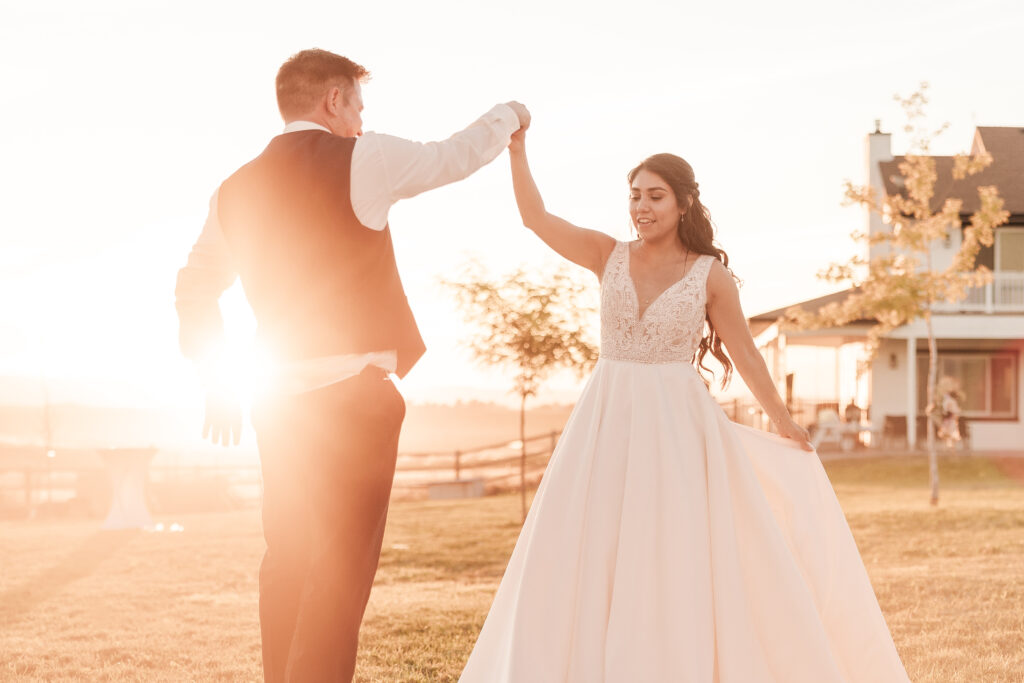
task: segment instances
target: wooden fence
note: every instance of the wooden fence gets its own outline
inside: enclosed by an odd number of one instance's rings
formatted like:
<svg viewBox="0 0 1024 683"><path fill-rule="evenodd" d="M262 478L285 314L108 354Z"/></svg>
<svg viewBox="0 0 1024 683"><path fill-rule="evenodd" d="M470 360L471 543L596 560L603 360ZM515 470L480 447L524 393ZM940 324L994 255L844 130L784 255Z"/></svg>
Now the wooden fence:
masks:
<svg viewBox="0 0 1024 683"><path fill-rule="evenodd" d="M402 497L420 497L436 484L476 480L481 483L487 493L517 488L520 474L521 445L519 440L451 451L399 454L394 487L395 495ZM526 438L526 478L528 485L535 485L539 480L557 444L560 430Z"/></svg>
<svg viewBox="0 0 1024 683"><path fill-rule="evenodd" d="M0 517L20 517L51 514L102 516L109 508L112 492L110 476L100 460L91 453L83 459L83 449L76 449L74 458L40 448L18 447L17 458L0 457ZM519 484L521 451L519 441L508 441L469 449L398 454L393 494L397 498L428 498L432 487L459 482L476 485L483 494L515 489ZM228 509L258 504L263 490L259 464L222 464L203 462L190 464L159 464L148 467L147 489L153 512L195 512ZM528 485L537 485L557 443L560 431L551 432L526 438L526 480Z"/></svg>

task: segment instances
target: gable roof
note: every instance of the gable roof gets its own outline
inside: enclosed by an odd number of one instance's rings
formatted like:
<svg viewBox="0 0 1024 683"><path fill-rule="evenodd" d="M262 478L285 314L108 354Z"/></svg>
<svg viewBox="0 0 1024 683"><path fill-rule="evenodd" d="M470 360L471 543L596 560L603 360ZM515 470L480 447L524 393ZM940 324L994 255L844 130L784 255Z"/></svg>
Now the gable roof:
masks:
<svg viewBox="0 0 1024 683"><path fill-rule="evenodd" d="M1024 215L1024 127L977 127L972 146L971 155L986 151L993 156L993 163L980 173L957 181L952 178L953 156L934 156L938 177L932 202L932 211L939 211L947 198L963 199L963 213L972 213L979 207L978 186L995 185L1004 201L1006 209L1013 215ZM885 192L891 195L902 194L904 190L902 177L899 171L899 164L905 160L905 156L896 156L890 161L879 162Z"/></svg>
<svg viewBox="0 0 1024 683"><path fill-rule="evenodd" d="M810 313L815 313L830 304L843 301L859 290L858 286L813 299L793 304L749 317L747 321L753 335L759 334L776 322L779 318L784 316L787 310L794 307L798 307Z"/></svg>

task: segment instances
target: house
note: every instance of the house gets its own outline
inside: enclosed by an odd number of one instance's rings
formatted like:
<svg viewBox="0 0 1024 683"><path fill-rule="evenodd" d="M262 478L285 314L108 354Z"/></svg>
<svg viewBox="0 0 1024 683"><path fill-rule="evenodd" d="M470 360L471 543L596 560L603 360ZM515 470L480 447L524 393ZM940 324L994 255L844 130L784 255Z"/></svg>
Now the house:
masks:
<svg viewBox="0 0 1024 683"><path fill-rule="evenodd" d="M959 180L952 180L953 157L935 157L938 175L933 209L938 209L948 197L962 198L964 219L978 207L978 186L996 185L1011 216L1008 223L996 228L994 246L982 248L976 263L994 271L991 284L971 289L964 301L935 305L932 322L938 349L938 377L954 377L964 394L963 415L969 426L972 450L1024 450L1024 421L1020 410L1024 399L1024 170L1024 127L977 127L974 136L971 154L986 151L993 156L993 163L981 173ZM867 409L874 435L900 430L910 448L923 438L928 354L924 320L897 328L883 340L878 355L858 373L858 364L864 360L864 343L871 321L858 321L840 328L795 331L781 328L778 320L790 306L749 317L748 324L783 395L799 395L811 376L820 387L821 375L834 374L829 380L831 395L814 399L840 407L852 402ZM866 137L866 182L878 192L893 195L904 189L898 167L903 157L892 156L890 135L877 129ZM951 230L947 240L934 246L931 256L935 269L945 269L961 244L962 231ZM852 289L794 304L811 312L848 296ZM808 355L812 349L830 359L828 370L806 368ZM866 219L869 233L891 229L877 214L869 213ZM874 244L869 257L888 245Z"/></svg>

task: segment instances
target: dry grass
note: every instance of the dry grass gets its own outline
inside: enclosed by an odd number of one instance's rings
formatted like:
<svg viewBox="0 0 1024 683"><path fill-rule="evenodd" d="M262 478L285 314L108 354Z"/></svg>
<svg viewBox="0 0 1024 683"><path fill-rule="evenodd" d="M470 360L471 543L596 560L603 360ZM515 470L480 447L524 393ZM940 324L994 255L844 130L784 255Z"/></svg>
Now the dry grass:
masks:
<svg viewBox="0 0 1024 683"><path fill-rule="evenodd" d="M0 680L81 681L259 680L256 569L262 550L258 514L249 512L179 517L184 533L99 533L91 522L63 521L0 524ZM927 504L925 466L921 459L840 461L827 465L912 681L1024 682L1024 488L985 459L961 458L943 460L943 501L936 510ZM482 622L518 530L518 497L503 496L471 501L396 503L393 507L380 571L365 623L359 671L361 681L455 681Z"/></svg>
<svg viewBox="0 0 1024 683"><path fill-rule="evenodd" d="M988 460L961 457L939 461L943 484L937 509L927 504L927 467L923 458L882 460L865 469L850 461L835 463L827 468L853 531L895 641L913 682L1024 682L1024 488Z"/></svg>

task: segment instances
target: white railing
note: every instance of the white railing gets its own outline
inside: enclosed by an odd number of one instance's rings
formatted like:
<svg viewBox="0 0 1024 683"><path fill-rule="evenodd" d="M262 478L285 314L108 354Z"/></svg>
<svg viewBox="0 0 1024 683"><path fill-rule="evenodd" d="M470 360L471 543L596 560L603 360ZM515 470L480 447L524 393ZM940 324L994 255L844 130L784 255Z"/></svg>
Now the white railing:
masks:
<svg viewBox="0 0 1024 683"><path fill-rule="evenodd" d="M935 306L935 311L976 311L989 313L1000 312L1024 312L1024 272L994 272L992 283L979 287L968 288L966 299L953 303L943 302Z"/></svg>

